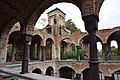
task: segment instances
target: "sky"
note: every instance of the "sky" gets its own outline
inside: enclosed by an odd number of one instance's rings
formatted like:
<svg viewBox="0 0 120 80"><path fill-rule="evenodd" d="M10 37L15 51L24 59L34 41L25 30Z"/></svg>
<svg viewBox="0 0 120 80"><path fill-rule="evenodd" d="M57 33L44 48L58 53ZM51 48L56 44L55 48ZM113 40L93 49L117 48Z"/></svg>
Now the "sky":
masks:
<svg viewBox="0 0 120 80"><path fill-rule="evenodd" d="M70 3L57 3L59 4L55 4L47 9L48 10L44 10L46 11L42 14L41 15L37 22L35 26L36 28L41 29L45 27L48 23L47 20L47 12L48 12L56 8L56 7L60 9L64 12L66 13L66 15L65 20L67 21L68 19L72 19L72 20L76 25L77 28L84 32L85 32L84 22L83 21L81 17L81 13L78 7ZM119 11L120 5L120 0L105 0L102 6L99 14L99 18L100 20L98 24L98 28L99 30L102 29L112 28L118 26L120 26L120 19L119 21L120 17L120 9ZM115 44L116 47L116 43L114 42L110 44ZM103 46L99 46L100 50L102 47ZM40 20L43 19L47 21ZM99 45L101 44L99 43L98 43Z"/></svg>

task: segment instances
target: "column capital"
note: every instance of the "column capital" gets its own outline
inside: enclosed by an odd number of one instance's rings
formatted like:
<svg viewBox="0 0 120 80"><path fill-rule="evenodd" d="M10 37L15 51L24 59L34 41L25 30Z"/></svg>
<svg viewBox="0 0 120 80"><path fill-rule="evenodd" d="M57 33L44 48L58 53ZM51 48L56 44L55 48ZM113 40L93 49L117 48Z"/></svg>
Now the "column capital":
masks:
<svg viewBox="0 0 120 80"><path fill-rule="evenodd" d="M24 39L27 43L31 41L32 37L32 35L28 34L23 34L23 37Z"/></svg>
<svg viewBox="0 0 120 80"><path fill-rule="evenodd" d="M83 16L82 18L85 24L85 28L88 33L95 31L99 30L98 29L98 25L99 17L97 15L93 14L91 15Z"/></svg>

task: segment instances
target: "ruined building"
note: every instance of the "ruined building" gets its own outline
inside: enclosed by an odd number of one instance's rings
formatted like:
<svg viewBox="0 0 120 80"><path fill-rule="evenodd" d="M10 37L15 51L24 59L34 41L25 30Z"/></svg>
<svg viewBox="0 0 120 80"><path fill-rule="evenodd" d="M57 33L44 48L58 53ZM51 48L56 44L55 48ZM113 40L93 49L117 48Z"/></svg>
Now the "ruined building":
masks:
<svg viewBox="0 0 120 80"><path fill-rule="evenodd" d="M28 80L32 77L32 78L36 79L36 78L41 76L40 80L41 79L44 80L49 78L49 79L53 80L53 77L49 77L51 76L70 79L75 77L80 79L83 80L97 80L101 79L110 80L115 80L119 79L120 73L120 61L118 60L112 60L110 59L110 55L112 55L111 48L110 43L111 45L111 41L115 40L117 42L118 48L117 52L116 53L117 57L115 58L119 57L120 53L120 28L119 26L112 29L108 29L98 30L99 14L100 9L104 1L105 0L2 0L1 2L0 0L0 78L3 77L3 78L10 77L20 77L25 78L24 76L26 75ZM38 30L34 30L34 26L39 17L46 9L52 5L61 2L66 2L71 3L75 5L80 9L82 18L85 24L85 29L87 32L85 33L78 30L71 35L70 36L69 32L70 31L65 28L65 13L59 9L57 8L53 10L48 13L48 24L44 29ZM75 51L75 55L74 59L64 58L64 55L68 54L68 51L71 50L71 49ZM97 42L101 42L102 46L102 54L99 56L97 53ZM36 77L33 75L38 75L36 74L46 74L44 75L40 75ZM50 75L46 79L45 75ZM78 54L83 52L82 56ZM78 51L82 49L84 49L84 51ZM33 73L32 76L28 76L32 73ZM25 74L26 72L28 75Z"/></svg>

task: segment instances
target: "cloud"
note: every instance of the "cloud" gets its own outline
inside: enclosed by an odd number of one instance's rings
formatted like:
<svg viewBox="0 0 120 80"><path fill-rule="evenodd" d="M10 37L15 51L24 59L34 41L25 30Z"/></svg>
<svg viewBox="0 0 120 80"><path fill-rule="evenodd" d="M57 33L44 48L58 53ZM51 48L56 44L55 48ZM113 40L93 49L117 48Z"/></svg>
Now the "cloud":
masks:
<svg viewBox="0 0 120 80"><path fill-rule="evenodd" d="M99 16L100 19L98 27L100 29L112 28L120 25L120 19L119 21L120 17L120 9L119 11L120 5L120 0L105 0L101 8ZM66 20L70 19L74 20L72 21L75 22L76 26L80 29L82 30L80 31L85 31L84 22L83 22L81 17L81 13L78 7L70 3L57 3L59 4L55 4L46 10L45 11L41 16L39 20L38 21L35 26L37 26L37 27L42 29L43 27L44 26L40 25L40 21L42 18L46 18L46 20L47 20L47 12L48 12L56 8L57 7L61 9L62 11L66 13ZM46 22L45 24L49 23L46 21Z"/></svg>
<svg viewBox="0 0 120 80"><path fill-rule="evenodd" d="M100 16L99 29L101 29L112 28L120 25L120 19L119 21L120 17L120 12L119 7L120 9L120 3L119 5L120 1L120 0L105 0L101 8L99 18Z"/></svg>

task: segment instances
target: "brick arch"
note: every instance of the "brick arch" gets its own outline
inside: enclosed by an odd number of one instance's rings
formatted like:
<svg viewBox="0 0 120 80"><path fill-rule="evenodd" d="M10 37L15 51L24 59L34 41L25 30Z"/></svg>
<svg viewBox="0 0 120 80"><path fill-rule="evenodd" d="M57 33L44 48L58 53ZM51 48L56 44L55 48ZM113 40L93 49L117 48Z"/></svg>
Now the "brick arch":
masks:
<svg viewBox="0 0 120 80"><path fill-rule="evenodd" d="M117 71L120 71L120 68L116 69L115 69L111 71L112 74L111 75Z"/></svg>
<svg viewBox="0 0 120 80"><path fill-rule="evenodd" d="M100 39L98 41L102 42L100 43L103 44L103 39L102 41L101 35L100 37L97 33L96 35L97 39Z"/></svg>
<svg viewBox="0 0 120 80"><path fill-rule="evenodd" d="M41 45L45 45L43 43L44 39L43 36L42 36L39 34L34 34L32 38L34 38L34 36L38 36L41 42Z"/></svg>
<svg viewBox="0 0 120 80"><path fill-rule="evenodd" d="M45 68L45 73L46 71L49 67L53 68L54 71L56 69L52 66L50 65Z"/></svg>
<svg viewBox="0 0 120 80"><path fill-rule="evenodd" d="M112 29L106 37L106 40L105 42L106 44L110 36L111 35L116 32L119 31L120 31L120 27L116 27Z"/></svg>
<svg viewBox="0 0 120 80"><path fill-rule="evenodd" d="M9 36L12 32L16 31L20 31L20 29L21 27L19 22L18 22L14 24L9 33Z"/></svg>
<svg viewBox="0 0 120 80"><path fill-rule="evenodd" d="M43 36L46 35L40 32L34 31L36 32L32 35L34 36L35 35L39 35L41 38L41 46L45 46L45 43L46 37Z"/></svg>
<svg viewBox="0 0 120 80"><path fill-rule="evenodd" d="M60 65L57 69L57 71L61 70L59 69L63 67L68 67L72 69L76 72L78 71L72 66L70 65Z"/></svg>
<svg viewBox="0 0 120 80"><path fill-rule="evenodd" d="M1 63L2 63L6 62L7 52L7 45L9 37L9 35L11 32L9 31L11 31L13 26L14 26L17 21L17 19L13 18L15 19L11 19L5 26L2 31L1 33L0 31L0 44L2 44L0 47L0 59Z"/></svg>
<svg viewBox="0 0 120 80"><path fill-rule="evenodd" d="M40 59L41 55L41 43L43 43L42 37L37 34L33 36L31 42L30 50L30 54L28 55L30 55L30 59L33 60Z"/></svg>
<svg viewBox="0 0 120 80"><path fill-rule="evenodd" d="M45 74L51 76L53 76L53 74L55 69L51 66L47 67L45 70ZM48 72L50 71L54 71L53 72ZM52 70L50 70L50 69L51 69Z"/></svg>
<svg viewBox="0 0 120 80"><path fill-rule="evenodd" d="M67 36L63 36L65 37L60 37L59 41L57 43L60 47L61 42L65 40L66 39L71 39ZM68 42L66 41L65 41L66 43Z"/></svg>
<svg viewBox="0 0 120 80"><path fill-rule="evenodd" d="M79 44L83 38L87 36L89 34L85 34L81 36L78 40L77 45L79 45Z"/></svg>
<svg viewBox="0 0 120 80"><path fill-rule="evenodd" d="M43 40L45 47L46 45L46 41L50 39L51 40L53 44L55 44L55 40L51 37L48 37L44 39L44 42Z"/></svg>
<svg viewBox="0 0 120 80"><path fill-rule="evenodd" d="M79 44L84 37L88 36L88 34L84 34L86 35L82 35L78 40L77 45L79 45ZM98 39L99 39L102 44L103 42L103 41L101 37L97 34L96 35Z"/></svg>
<svg viewBox="0 0 120 80"><path fill-rule="evenodd" d="M72 79L72 75L75 73L76 73L74 69L70 67L66 66L61 67L58 71L59 71L59 77L63 78Z"/></svg>
<svg viewBox="0 0 120 80"><path fill-rule="evenodd" d="M117 32L120 32L120 29L116 29L118 30L112 30L114 31L110 32L109 36L107 36L107 43L108 41L113 34ZM119 35L115 35L118 36L119 38Z"/></svg>
<svg viewBox="0 0 120 80"><path fill-rule="evenodd" d="M40 68L37 68L33 69L32 73L42 74L42 72Z"/></svg>
<svg viewBox="0 0 120 80"><path fill-rule="evenodd" d="M66 42L67 44L67 41L63 41L68 39L67 37L64 37L60 40L59 41L60 44L62 41Z"/></svg>
<svg viewBox="0 0 120 80"><path fill-rule="evenodd" d="M70 44L71 45L72 44L77 45L75 42L71 41Z"/></svg>

